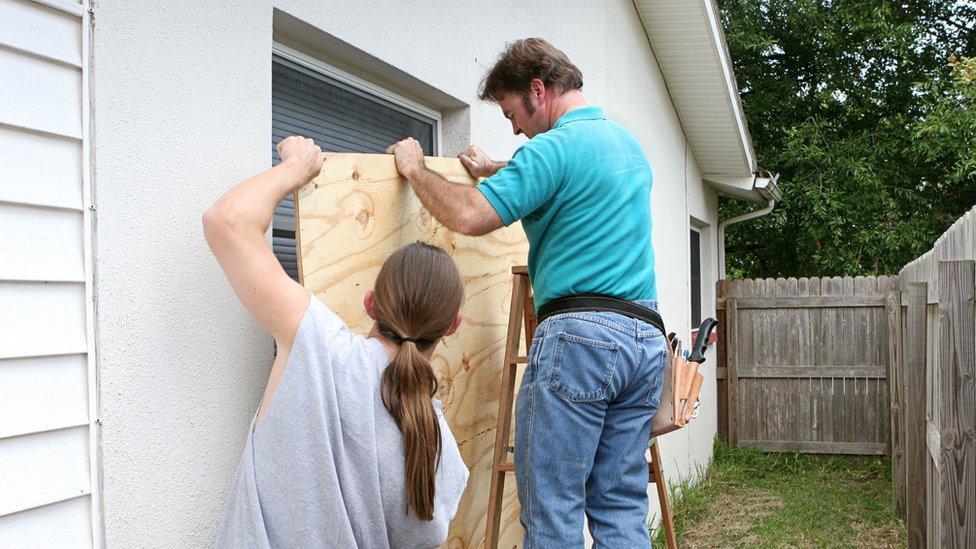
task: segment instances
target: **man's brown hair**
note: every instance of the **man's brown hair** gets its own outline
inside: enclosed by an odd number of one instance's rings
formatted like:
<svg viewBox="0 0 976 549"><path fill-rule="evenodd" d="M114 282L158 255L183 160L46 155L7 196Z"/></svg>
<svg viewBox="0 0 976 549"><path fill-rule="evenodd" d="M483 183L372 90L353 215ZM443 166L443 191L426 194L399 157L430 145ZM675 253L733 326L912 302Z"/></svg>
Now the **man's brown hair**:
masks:
<svg viewBox="0 0 976 549"><path fill-rule="evenodd" d="M581 88L583 84L581 72L568 58L564 53L542 38L527 38L507 44L506 50L502 53L494 66L486 75L480 87L479 98L483 100L498 101L507 92L514 92L526 98L531 80L539 78L548 89L555 89L562 93Z"/></svg>

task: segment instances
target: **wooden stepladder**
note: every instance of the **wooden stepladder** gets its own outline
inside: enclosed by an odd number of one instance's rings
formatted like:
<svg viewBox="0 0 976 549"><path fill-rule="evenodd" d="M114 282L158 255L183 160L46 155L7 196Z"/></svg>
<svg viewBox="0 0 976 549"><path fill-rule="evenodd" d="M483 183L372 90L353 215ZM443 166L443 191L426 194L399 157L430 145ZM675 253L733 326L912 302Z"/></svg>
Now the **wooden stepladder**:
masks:
<svg viewBox="0 0 976 549"><path fill-rule="evenodd" d="M527 268L523 266L516 266L512 268L513 278L513 287L499 401L487 515L485 549L497 549L506 473L514 472L513 452L515 448L509 444L511 433L517 366L527 364L533 336L538 323ZM674 530L674 525L667 496L667 488L660 465L660 459L656 438L650 444L649 483L655 483L662 511L662 521L669 549L676 549L677 545ZM521 348L520 334L524 328L525 354L520 354Z"/></svg>
<svg viewBox="0 0 976 549"><path fill-rule="evenodd" d="M523 266L512 267L513 274L513 287L499 401L488 506L485 545L485 549L496 549L498 541L506 472L514 472L514 463L511 456L514 449L509 443L511 431L517 369L518 365L527 363L527 357L537 322L527 268ZM525 355L519 355L520 347L520 334L524 328L525 336Z"/></svg>

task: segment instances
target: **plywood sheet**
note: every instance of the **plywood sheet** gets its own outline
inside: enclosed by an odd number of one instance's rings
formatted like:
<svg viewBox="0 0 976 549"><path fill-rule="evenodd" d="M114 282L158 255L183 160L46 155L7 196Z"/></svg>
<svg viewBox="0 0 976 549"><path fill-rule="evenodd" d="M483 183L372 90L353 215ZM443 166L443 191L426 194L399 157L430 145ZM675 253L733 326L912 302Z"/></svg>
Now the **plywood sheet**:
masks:
<svg viewBox="0 0 976 549"><path fill-rule="evenodd" d="M408 184L398 176L392 155L358 154L329 154L320 176L298 191L297 221L302 279L304 286L336 312L354 332L366 335L372 323L363 310L362 297L371 287L385 258L399 247L419 240L440 246L453 256L463 276L466 292L461 330L441 344L432 361L440 381L439 396L463 457L471 472L468 486L450 531L447 545L451 547L480 547L483 543L496 417L512 283L511 266L526 263L528 245L519 223L481 237L469 237L449 231L426 211ZM499 546L513 546L521 543L514 475L509 475ZM456 159L426 158L427 166L455 182L473 185L475 181Z"/></svg>

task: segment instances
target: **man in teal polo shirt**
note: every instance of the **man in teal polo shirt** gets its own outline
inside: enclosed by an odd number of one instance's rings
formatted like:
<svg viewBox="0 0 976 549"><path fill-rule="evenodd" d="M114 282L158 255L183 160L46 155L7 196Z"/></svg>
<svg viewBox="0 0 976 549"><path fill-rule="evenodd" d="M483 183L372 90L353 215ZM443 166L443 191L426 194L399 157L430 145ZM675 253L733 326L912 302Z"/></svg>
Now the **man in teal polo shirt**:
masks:
<svg viewBox="0 0 976 549"><path fill-rule="evenodd" d="M582 75L563 53L541 39L531 38L511 43L485 78L480 97L498 103L515 132L529 138L508 162L495 162L474 146L458 156L474 177L487 177L473 188L452 183L425 167L419 143L409 138L390 147L402 176L406 177L427 209L449 229L469 235L482 235L520 219L530 244L528 266L540 320L516 403L515 466L526 547L582 547L584 515L597 547L649 547L647 523L647 463L645 458L652 418L658 406L667 351L663 334L647 313L657 309L650 209L651 169L635 137L582 97Z"/></svg>

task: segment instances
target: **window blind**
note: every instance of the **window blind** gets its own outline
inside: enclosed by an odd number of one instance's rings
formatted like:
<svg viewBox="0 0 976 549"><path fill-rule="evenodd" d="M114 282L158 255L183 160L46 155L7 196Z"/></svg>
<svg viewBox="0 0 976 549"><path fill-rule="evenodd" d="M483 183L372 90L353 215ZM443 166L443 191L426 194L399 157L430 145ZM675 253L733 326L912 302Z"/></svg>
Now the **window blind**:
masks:
<svg viewBox="0 0 976 549"><path fill-rule="evenodd" d="M326 151L338 152L383 153L389 145L406 137L412 137L420 141L426 155L435 154L435 121L327 76L313 69L275 55L272 64L272 129L271 150L273 166L281 162L275 147L279 141L290 135L299 135L311 138ZM291 278L298 280L293 197L288 196L276 209L272 225L273 251Z"/></svg>

